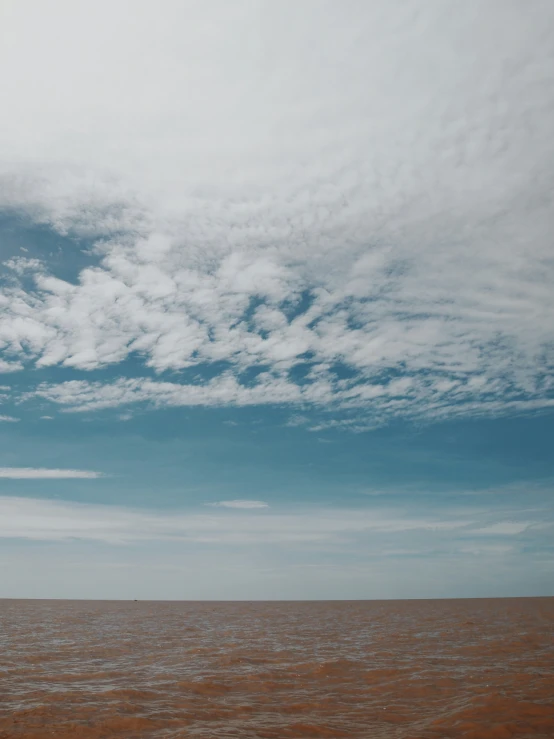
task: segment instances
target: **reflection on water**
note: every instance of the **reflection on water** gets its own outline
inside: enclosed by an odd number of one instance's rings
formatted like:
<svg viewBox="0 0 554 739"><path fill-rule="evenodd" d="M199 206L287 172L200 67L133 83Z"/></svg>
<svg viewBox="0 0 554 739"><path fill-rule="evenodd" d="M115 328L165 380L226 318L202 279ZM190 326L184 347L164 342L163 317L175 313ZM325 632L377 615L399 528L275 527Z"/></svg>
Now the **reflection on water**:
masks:
<svg viewBox="0 0 554 739"><path fill-rule="evenodd" d="M0 738L205 737L275 738L318 737L507 739L511 737L554 737L554 599L377 602L225 603L0 601Z"/></svg>

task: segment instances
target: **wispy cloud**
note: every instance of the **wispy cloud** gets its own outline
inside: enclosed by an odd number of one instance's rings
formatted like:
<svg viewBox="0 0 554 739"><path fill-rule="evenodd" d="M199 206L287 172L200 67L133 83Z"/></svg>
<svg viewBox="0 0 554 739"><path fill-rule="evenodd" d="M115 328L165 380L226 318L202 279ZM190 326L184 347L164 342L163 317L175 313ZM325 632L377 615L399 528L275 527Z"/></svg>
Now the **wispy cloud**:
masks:
<svg viewBox="0 0 554 739"><path fill-rule="evenodd" d="M103 474L99 472L86 470L66 469L34 468L0 467L0 478L17 479L94 479L103 477Z"/></svg>
<svg viewBox="0 0 554 739"><path fill-rule="evenodd" d="M0 422L16 422L20 421L20 419L12 416L6 415L0 415Z"/></svg>
<svg viewBox="0 0 554 739"><path fill-rule="evenodd" d="M262 501L254 500L231 500L215 502L206 504L211 507L245 509L254 509L269 508L268 504Z"/></svg>
<svg viewBox="0 0 554 739"><path fill-rule="evenodd" d="M167 513L156 510L52 500L11 497L0 497L0 536L44 540L65 540L78 539L120 544L144 540L178 540L217 545L310 545L322 550L341 548L345 550L372 551L375 555L388 550L423 548L427 552L433 543L453 550L465 548L481 548L489 545L485 535L490 533L493 547L500 533L516 541L519 536L548 537L547 533L531 530L529 520L516 528L513 521L508 525L499 520L499 513L487 515L485 525L479 530L475 511L446 510L439 516L420 512L379 507L331 509L312 507L291 511L269 509L260 501L228 501L223 503L250 505L230 505L237 510L232 516L220 509L229 505L217 505L208 514L193 510L173 510Z"/></svg>
<svg viewBox="0 0 554 739"><path fill-rule="evenodd" d="M515 535L525 532L533 523L528 521L524 521L522 522L499 522L474 530L472 533L480 535Z"/></svg>
<svg viewBox="0 0 554 739"><path fill-rule="evenodd" d="M366 532L398 533L410 531L450 531L464 527L468 522L419 517L404 518L392 512L349 510L326 511L318 509L290 514L243 510L231 517L222 513L202 514L177 510L167 514L157 511L39 499L0 497L0 536L53 540L82 539L121 543L149 539L178 539L217 544L289 543L339 543Z"/></svg>

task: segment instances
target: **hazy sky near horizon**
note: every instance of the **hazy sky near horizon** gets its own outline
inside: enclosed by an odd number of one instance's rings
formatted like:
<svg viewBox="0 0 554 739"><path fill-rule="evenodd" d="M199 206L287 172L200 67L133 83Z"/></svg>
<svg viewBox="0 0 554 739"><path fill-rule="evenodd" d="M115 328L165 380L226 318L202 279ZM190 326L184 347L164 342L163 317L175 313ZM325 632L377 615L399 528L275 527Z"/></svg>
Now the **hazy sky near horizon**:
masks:
<svg viewBox="0 0 554 739"><path fill-rule="evenodd" d="M72 2L68 0L4 0L0 8L0 79L4 113L0 121L0 581L0 597L243 598L350 598L554 595L554 244L554 4L549 0L293 1L245 0Z"/></svg>

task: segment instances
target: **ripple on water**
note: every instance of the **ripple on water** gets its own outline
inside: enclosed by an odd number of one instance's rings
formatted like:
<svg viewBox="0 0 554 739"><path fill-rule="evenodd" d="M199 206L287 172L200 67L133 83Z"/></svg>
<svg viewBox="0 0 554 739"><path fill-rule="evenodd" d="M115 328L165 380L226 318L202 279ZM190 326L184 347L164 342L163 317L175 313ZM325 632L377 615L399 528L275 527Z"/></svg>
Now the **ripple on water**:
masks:
<svg viewBox="0 0 554 739"><path fill-rule="evenodd" d="M340 737L411 739L501 739L554 736L554 599L512 599L506 600L294 603L167 603L0 601L0 739L63 737L90 739L105 737L236 737L247 738Z"/></svg>

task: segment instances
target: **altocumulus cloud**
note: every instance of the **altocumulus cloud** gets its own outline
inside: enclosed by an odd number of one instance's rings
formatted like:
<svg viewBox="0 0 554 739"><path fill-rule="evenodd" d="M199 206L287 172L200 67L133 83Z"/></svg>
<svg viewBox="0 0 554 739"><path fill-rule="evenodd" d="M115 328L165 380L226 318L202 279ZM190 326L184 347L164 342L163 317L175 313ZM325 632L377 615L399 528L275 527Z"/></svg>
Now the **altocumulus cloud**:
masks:
<svg viewBox="0 0 554 739"><path fill-rule="evenodd" d="M381 421L400 415L435 417L534 410L552 406L554 275L551 246L554 107L553 63L554 4L536 1L529 6L509 0L452 4L446 14L441 0L429 0L415 13L407 3L329 3L165 2L163 14L150 3L134 3L131 25L126 4L77 4L61 0L46 5L30 0L3 9L0 75L17 69L18 85L4 83L6 115L0 125L0 205L56 232L91 241L97 263L83 268L73 282L61 279L45 260L20 255L5 261L10 277L0 291L1 371L61 365L91 371L138 356L152 375L212 367L211 380L178 383L158 377L40 384L25 394L80 412L140 402L157 406L277 404L344 409ZM48 39L63 38L53 49Z"/></svg>

